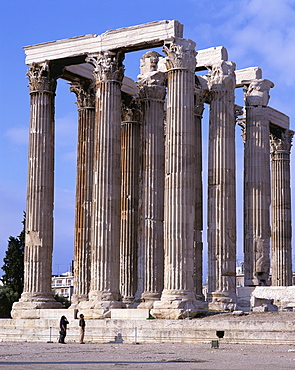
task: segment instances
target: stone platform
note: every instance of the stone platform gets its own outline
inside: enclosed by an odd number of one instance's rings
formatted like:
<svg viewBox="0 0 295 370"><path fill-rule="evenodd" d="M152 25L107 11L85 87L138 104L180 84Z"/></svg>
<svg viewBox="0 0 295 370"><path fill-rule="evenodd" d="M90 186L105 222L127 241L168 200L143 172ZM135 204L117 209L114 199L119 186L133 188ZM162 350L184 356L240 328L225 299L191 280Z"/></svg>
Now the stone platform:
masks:
<svg viewBox="0 0 295 370"><path fill-rule="evenodd" d="M136 319L108 319L100 320L96 319L86 320L85 342L107 343L114 342L122 343L209 343L213 340L218 339L217 332L223 336L220 341L224 343L249 344L295 344L295 312L269 312L267 313L250 313L249 315L237 316L230 313L220 313L201 318L178 320ZM53 318L45 318L41 319L0 319L0 342L46 342L50 341L57 342L59 328L59 319ZM79 342L79 334L78 320L69 311L63 310L69 321L69 328L66 339L67 342Z"/></svg>

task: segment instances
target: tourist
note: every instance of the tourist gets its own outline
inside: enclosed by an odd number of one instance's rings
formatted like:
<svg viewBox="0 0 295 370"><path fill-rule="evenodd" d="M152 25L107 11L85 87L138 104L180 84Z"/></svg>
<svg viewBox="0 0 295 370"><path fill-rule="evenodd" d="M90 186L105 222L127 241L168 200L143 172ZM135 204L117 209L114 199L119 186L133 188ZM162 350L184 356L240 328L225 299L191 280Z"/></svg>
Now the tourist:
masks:
<svg viewBox="0 0 295 370"><path fill-rule="evenodd" d="M80 344L85 344L84 341L85 328L86 324L85 325L84 315L82 314L80 314L79 326L80 328Z"/></svg>
<svg viewBox="0 0 295 370"><path fill-rule="evenodd" d="M64 340L65 340L67 328L67 324L69 324L69 323L66 317L64 316L62 316L60 320L60 333L59 331L60 336L59 339L59 343L61 343L65 344Z"/></svg>

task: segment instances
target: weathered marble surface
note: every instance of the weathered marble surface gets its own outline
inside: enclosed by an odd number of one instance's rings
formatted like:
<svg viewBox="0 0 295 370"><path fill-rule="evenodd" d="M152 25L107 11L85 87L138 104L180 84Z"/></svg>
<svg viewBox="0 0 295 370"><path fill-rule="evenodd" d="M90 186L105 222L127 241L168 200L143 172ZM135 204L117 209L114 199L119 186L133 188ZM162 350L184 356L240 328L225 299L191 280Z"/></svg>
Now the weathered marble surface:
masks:
<svg viewBox="0 0 295 370"><path fill-rule="evenodd" d="M268 313L250 314L246 316L237 316L230 314L221 314L203 318L188 320L148 320L124 319L87 320L86 332L85 336L86 342L95 343L107 343L115 340L119 333L125 343L134 343L136 335L136 341L140 343L209 343L217 339L216 331L224 331L224 336L220 341L221 343L260 344L285 344L294 345L295 339L294 312L270 312ZM5 342L44 342L49 341L51 327L51 341L57 342L60 315L55 318L31 319L27 320L5 319L0 319L0 341ZM78 320L68 314L69 326L66 341L70 343L77 343L79 339Z"/></svg>
<svg viewBox="0 0 295 370"><path fill-rule="evenodd" d="M143 49L150 47L155 47L162 46L164 40L175 37L183 37L183 25L177 21L162 20L148 23L136 26L128 27L108 31L100 35L92 34L39 44L24 47L26 55L26 64L37 63L64 58L75 58L82 55L109 50L114 50L124 48L125 51L131 51Z"/></svg>
<svg viewBox="0 0 295 370"><path fill-rule="evenodd" d="M237 121L242 126L245 145L245 281L247 285L269 284L270 221L269 208L270 204L269 137L270 132L281 140L290 126L289 117L268 106L269 90L274 83L262 78L262 71L258 66L235 71L235 64L228 61L228 51L222 46L195 51L195 42L183 38L183 26L177 21L160 21L105 32L101 35L89 35L24 47L29 70L31 102L30 159L29 169L25 263L25 287L20 302L14 303L13 317L34 318L40 316L40 308L57 307L50 290L53 218L54 98L57 78L69 80L78 95L82 91L78 85L92 86L92 104L84 93L78 105L80 129L79 144L77 195L75 258L75 307L83 311L88 318L109 318L112 309L134 304L151 310L157 318L189 318L207 309L202 294L202 150L201 132L204 103L210 104L210 128L208 168L208 189L209 298L213 309L233 309L236 303L235 280L236 234L235 185L235 129L237 116L242 115L242 108L235 104L234 89L244 87L245 101L244 116ZM282 152L280 145L273 153L273 224L273 274L277 284L289 284L291 267L290 248L291 241L288 186L290 173L289 159L290 153ZM163 46L166 57L150 50L143 58L138 83L125 76L123 62L126 52ZM197 76L195 72L208 70L207 75ZM95 127L88 133L86 126L93 122ZM274 193L284 187L284 196ZM137 115L133 107L134 101L138 103ZM240 303L247 306L246 294Z"/></svg>

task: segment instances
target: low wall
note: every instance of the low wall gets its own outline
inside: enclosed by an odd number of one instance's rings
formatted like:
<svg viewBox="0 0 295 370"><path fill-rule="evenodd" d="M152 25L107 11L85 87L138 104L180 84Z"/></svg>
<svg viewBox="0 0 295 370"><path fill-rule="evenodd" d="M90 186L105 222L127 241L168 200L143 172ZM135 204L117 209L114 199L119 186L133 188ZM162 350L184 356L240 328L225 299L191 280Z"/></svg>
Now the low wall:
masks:
<svg viewBox="0 0 295 370"><path fill-rule="evenodd" d="M219 340L225 343L250 344L295 344L295 312L250 314L246 316L234 316L230 314L219 314L203 318L178 320L136 319L108 319L100 320L96 319L86 320L85 342L115 342L116 338L125 343L157 343L166 342L199 343L209 343L213 340L218 339L216 332L224 332L224 337ZM49 317L48 319L0 319L0 341L31 342L40 342L57 341L60 321ZM69 328L66 339L67 342L79 342L79 332L78 319L69 316Z"/></svg>

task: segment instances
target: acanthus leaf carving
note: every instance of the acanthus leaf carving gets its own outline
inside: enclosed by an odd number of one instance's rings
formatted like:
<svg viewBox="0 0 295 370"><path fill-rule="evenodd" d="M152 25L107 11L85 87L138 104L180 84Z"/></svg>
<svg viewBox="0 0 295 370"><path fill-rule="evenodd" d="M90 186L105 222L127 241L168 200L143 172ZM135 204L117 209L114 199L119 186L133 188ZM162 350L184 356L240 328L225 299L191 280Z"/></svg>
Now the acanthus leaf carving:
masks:
<svg viewBox="0 0 295 370"><path fill-rule="evenodd" d="M286 152L284 153L290 154L294 132L295 131L289 130L282 130L280 136L280 137L273 134L270 135L271 141L270 140L272 154L275 154L279 152Z"/></svg>
<svg viewBox="0 0 295 370"><path fill-rule="evenodd" d="M29 81L29 85L30 91L31 93L36 92L42 92L42 91L54 93L55 92L57 83L55 78L51 76L50 66L49 62L45 62L41 64L32 63L29 68L27 73L27 77Z"/></svg>
<svg viewBox="0 0 295 370"><path fill-rule="evenodd" d="M164 58L161 55L154 51L148 51L141 59L140 64L140 68L141 74L138 75L137 85L139 89L139 95L141 99L164 100L166 93L165 82L166 84L166 74L163 72L158 70L158 64L159 60Z"/></svg>
<svg viewBox="0 0 295 370"><path fill-rule="evenodd" d="M258 80L245 81L245 85L247 82L247 84L244 90L244 97L246 106L260 106L264 107L267 106L270 98L269 92L270 88L274 87L274 83L269 80L263 79L256 79Z"/></svg>
<svg viewBox="0 0 295 370"><path fill-rule="evenodd" d="M214 65L208 74L208 86L211 91L220 91L225 90L229 91L230 90L234 91L236 84L235 72L236 64L230 61L222 61L218 64Z"/></svg>
<svg viewBox="0 0 295 370"><path fill-rule="evenodd" d="M204 109L204 103L207 102L208 98L208 90L204 90L200 88L198 87L200 86L195 86L194 95L194 114L197 116L202 117L202 116Z"/></svg>
<svg viewBox="0 0 295 370"><path fill-rule="evenodd" d="M117 82L122 83L123 78L125 69L123 63L124 57L124 53L121 52L106 51L87 56L86 61L94 66L94 70L93 71L96 83L102 82Z"/></svg>
<svg viewBox="0 0 295 370"><path fill-rule="evenodd" d="M163 48L163 52L167 55L166 60L166 64L167 70L176 69L186 69L192 72L196 71L195 70L196 64L196 56L197 52L195 50L195 44L193 41L186 39L175 39L171 40L167 40L164 44Z"/></svg>
<svg viewBox="0 0 295 370"><path fill-rule="evenodd" d="M122 122L126 123L129 122L135 122L139 123L141 122L142 114L139 100L137 98L133 98L129 103L122 103Z"/></svg>
<svg viewBox="0 0 295 370"><path fill-rule="evenodd" d="M95 106L95 87L94 83L89 81L83 80L80 81L71 83L70 91L75 93L77 100L78 109L89 108L94 108Z"/></svg>

